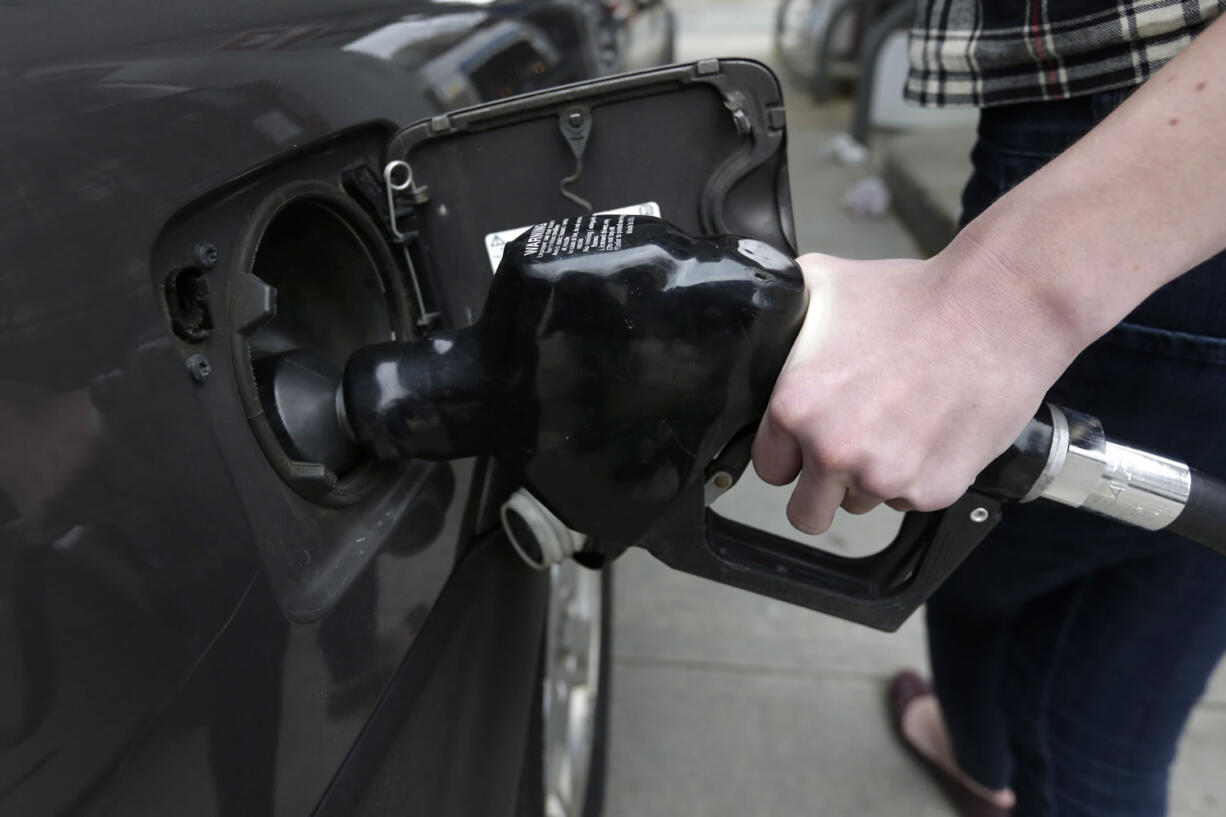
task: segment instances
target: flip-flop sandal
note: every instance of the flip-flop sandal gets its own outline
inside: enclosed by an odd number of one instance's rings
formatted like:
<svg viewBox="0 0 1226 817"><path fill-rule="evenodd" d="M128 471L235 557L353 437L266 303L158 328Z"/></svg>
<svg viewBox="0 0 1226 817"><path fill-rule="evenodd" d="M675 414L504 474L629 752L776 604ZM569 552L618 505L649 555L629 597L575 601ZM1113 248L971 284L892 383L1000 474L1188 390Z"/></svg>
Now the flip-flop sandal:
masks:
<svg viewBox="0 0 1226 817"><path fill-rule="evenodd" d="M897 737L904 747L919 763L938 784L949 799L960 817L1010 817L1012 809L1003 808L985 799L944 768L927 757L912 744L904 733L902 727L903 714L916 698L934 694L931 686L915 672L905 671L897 674L889 685L888 700L891 724Z"/></svg>

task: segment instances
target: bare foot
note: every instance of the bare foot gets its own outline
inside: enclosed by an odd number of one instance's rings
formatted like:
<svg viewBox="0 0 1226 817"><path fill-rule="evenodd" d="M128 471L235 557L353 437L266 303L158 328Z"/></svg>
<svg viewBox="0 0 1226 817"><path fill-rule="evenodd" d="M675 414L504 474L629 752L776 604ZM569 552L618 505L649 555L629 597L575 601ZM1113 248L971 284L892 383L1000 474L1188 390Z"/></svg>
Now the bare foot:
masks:
<svg viewBox="0 0 1226 817"><path fill-rule="evenodd" d="M1010 789L992 790L980 784L960 769L955 760L951 742L937 700L933 694L917 696L909 703L902 715L901 730L905 739L928 760L938 765L961 783L968 791L1003 809L1011 809L1017 800Z"/></svg>

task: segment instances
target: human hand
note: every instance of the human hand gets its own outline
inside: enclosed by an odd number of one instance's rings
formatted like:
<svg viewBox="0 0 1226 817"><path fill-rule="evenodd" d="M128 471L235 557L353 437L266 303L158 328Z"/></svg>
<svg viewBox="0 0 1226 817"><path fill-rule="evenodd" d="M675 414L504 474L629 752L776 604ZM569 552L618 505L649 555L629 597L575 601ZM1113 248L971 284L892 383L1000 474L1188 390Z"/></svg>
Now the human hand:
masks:
<svg viewBox="0 0 1226 817"><path fill-rule="evenodd" d="M811 253L799 259L811 295L807 318L781 373L753 444L753 462L761 479L782 486L799 476L786 512L792 525L813 534L827 529L838 507L861 514L884 502L899 510L935 510L956 502L983 467L1011 444L1038 408L1046 391L1081 348L1012 272L993 262L947 253L929 260L850 261Z"/></svg>

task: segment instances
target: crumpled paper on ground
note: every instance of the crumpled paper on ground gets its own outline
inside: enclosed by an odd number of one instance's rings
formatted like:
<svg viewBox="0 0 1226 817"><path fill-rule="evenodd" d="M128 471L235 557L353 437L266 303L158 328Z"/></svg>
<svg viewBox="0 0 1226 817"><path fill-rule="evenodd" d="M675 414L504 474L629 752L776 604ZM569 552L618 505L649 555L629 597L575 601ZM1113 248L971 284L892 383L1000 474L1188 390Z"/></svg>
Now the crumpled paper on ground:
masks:
<svg viewBox="0 0 1226 817"><path fill-rule="evenodd" d="M891 193L883 180L877 176L871 176L858 182L847 190L843 195L842 202L845 209L855 216L862 218L879 218L883 216L889 211L892 201Z"/></svg>
<svg viewBox="0 0 1226 817"><path fill-rule="evenodd" d="M864 164L869 156L868 148L854 139L850 134L843 132L830 139L819 151L819 156L823 158L833 158L841 164L850 166Z"/></svg>

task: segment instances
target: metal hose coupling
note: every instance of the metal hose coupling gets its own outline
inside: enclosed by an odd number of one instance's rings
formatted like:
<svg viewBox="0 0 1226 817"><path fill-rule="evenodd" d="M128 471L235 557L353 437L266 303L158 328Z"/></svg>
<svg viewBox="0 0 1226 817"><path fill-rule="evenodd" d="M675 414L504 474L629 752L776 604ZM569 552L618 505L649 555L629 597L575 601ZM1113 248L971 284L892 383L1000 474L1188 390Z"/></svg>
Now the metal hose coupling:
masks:
<svg viewBox="0 0 1226 817"><path fill-rule="evenodd" d="M1180 516L1188 502L1192 485L1192 474L1188 464L1114 442L1106 438L1100 422L1097 418L1050 404L1053 437L1046 464L1039 478L1021 501L1027 502L1041 497L1077 508L1082 508L1150 531L1165 528Z"/></svg>
<svg viewBox="0 0 1226 817"><path fill-rule="evenodd" d="M532 494L520 488L502 505L500 513L505 533L524 562L535 569L542 570L559 563L579 552L587 541L587 536L569 528Z"/></svg>

